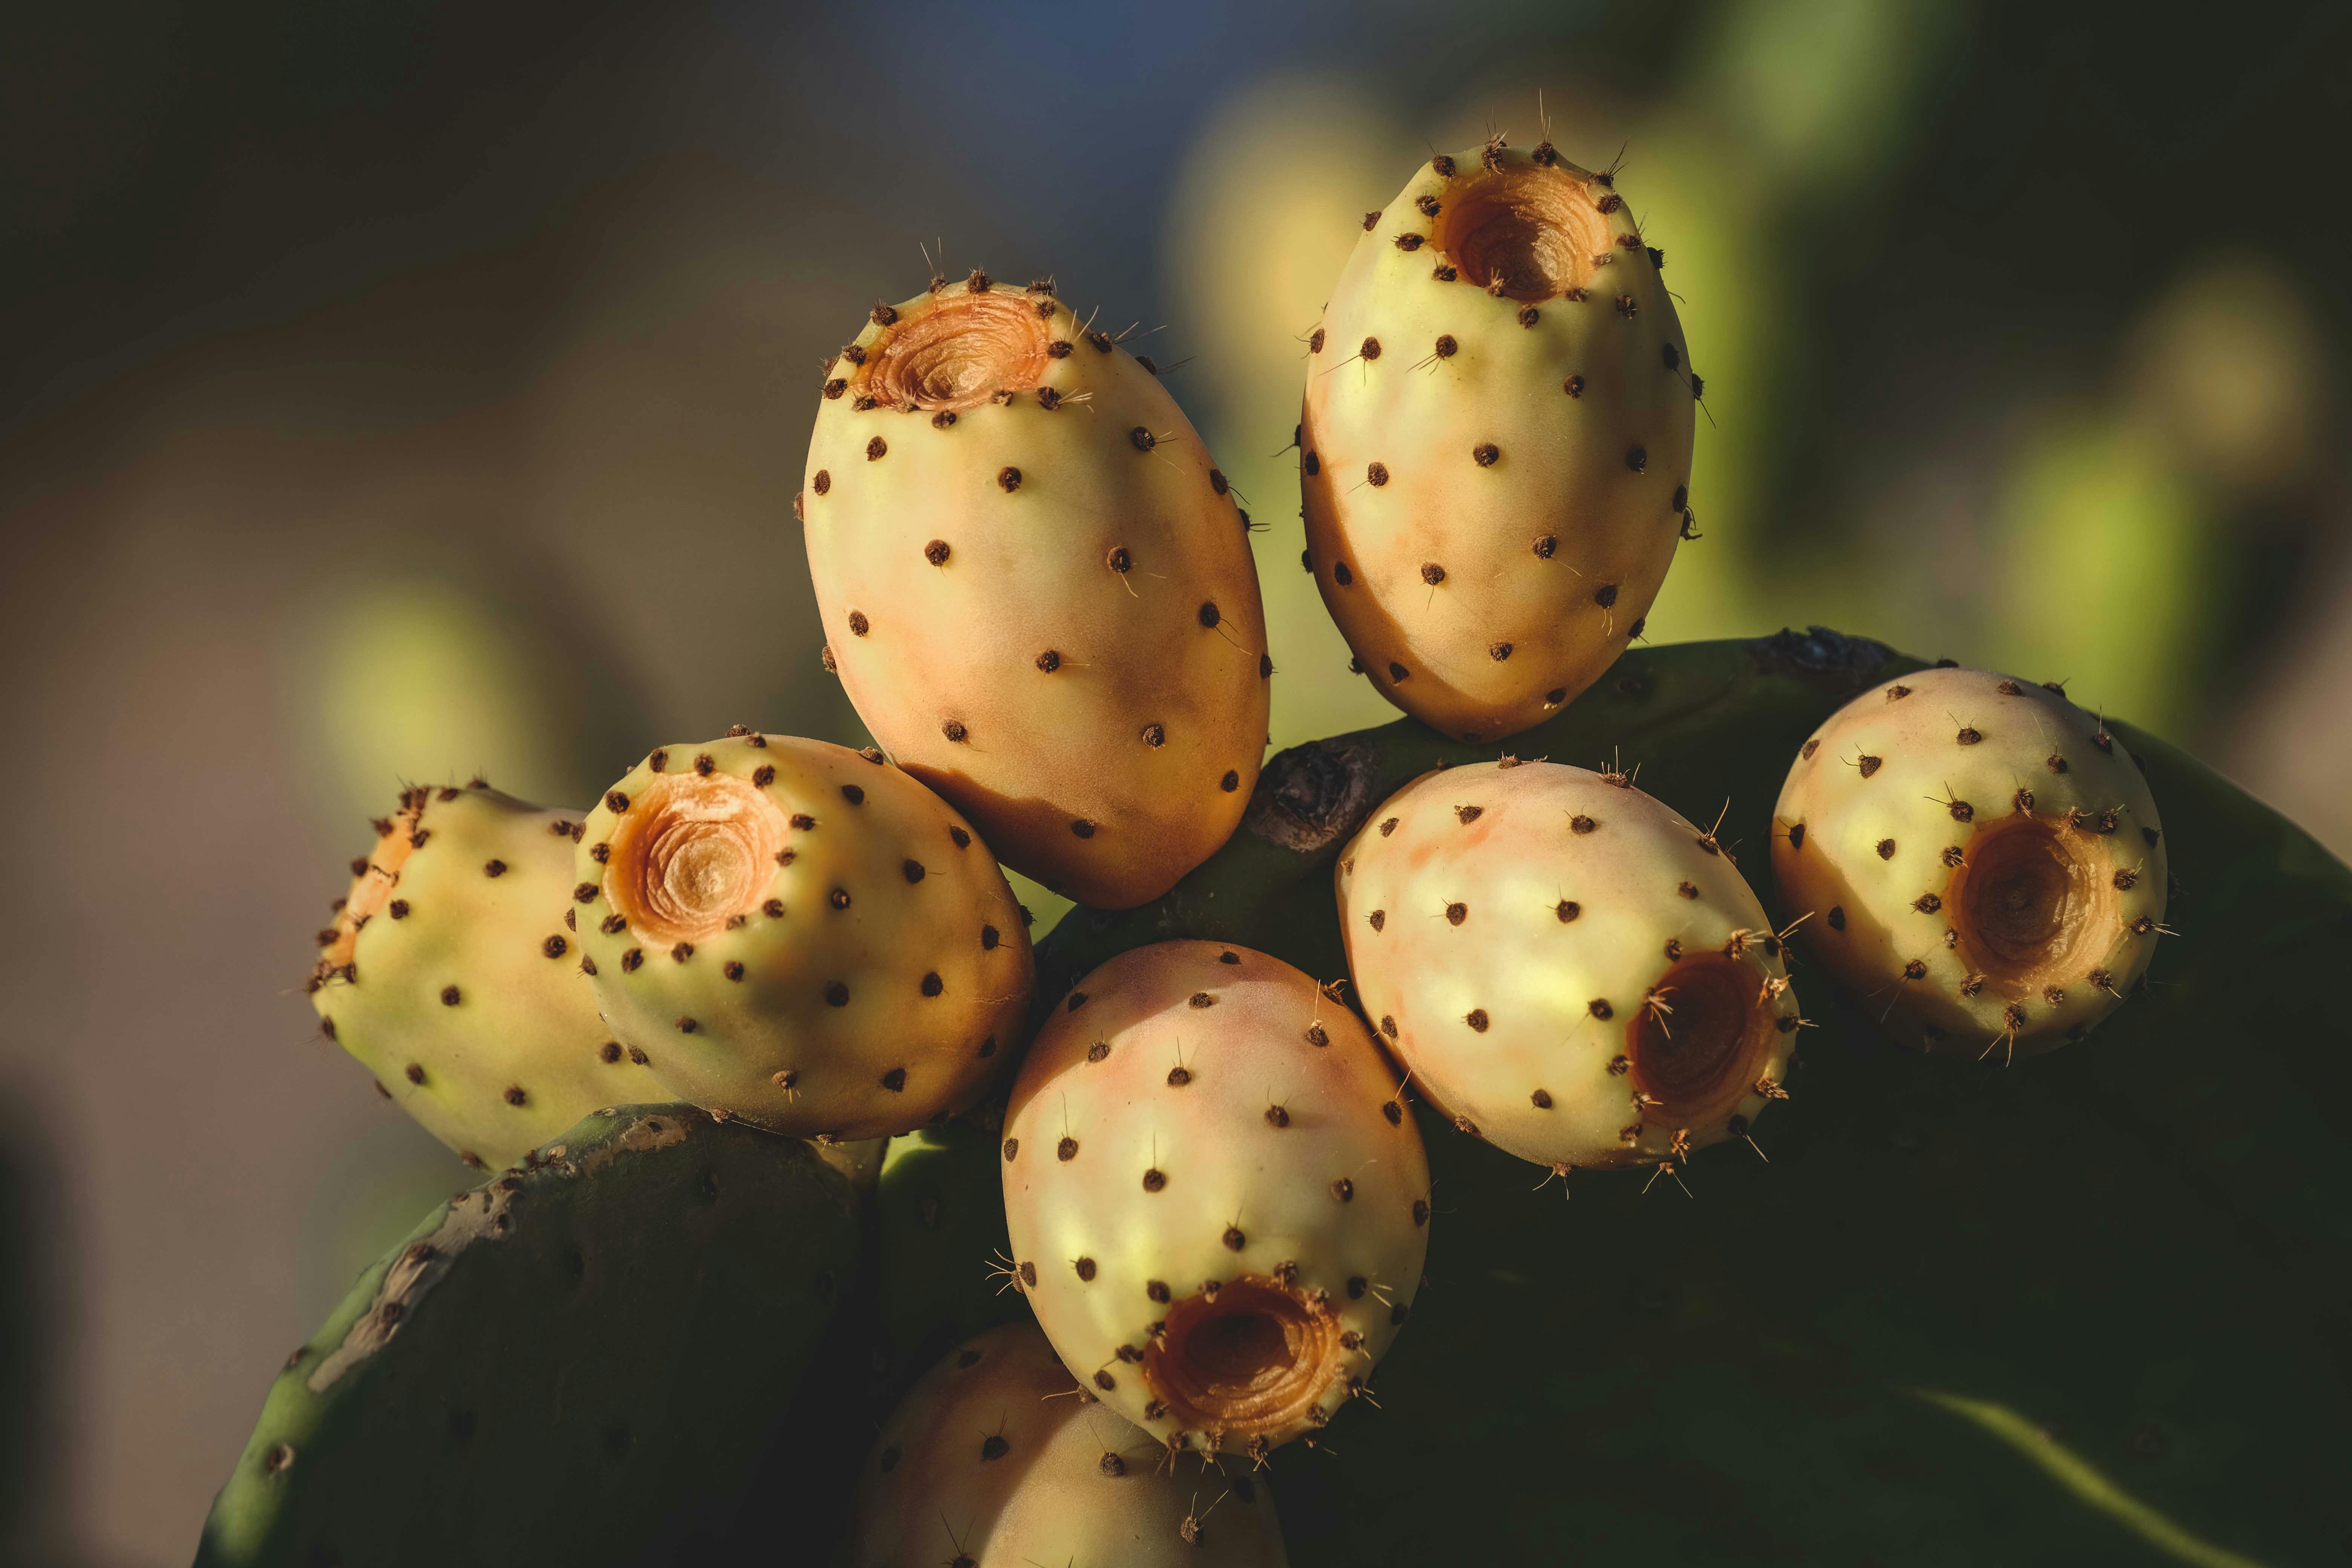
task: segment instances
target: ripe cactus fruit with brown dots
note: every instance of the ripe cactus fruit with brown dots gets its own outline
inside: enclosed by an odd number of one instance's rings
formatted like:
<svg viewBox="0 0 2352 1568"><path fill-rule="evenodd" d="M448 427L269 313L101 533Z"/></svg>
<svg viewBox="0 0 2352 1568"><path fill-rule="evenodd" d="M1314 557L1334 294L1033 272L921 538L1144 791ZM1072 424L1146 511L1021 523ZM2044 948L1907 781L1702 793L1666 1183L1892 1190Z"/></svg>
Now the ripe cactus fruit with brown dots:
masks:
<svg viewBox="0 0 2352 1568"><path fill-rule="evenodd" d="M1118 1564L1146 1568L1281 1568L1287 1563L1270 1491L1246 1464L1221 1474L1205 1460L1180 1464L1150 1434L1097 1405L1092 1392L1074 1380L1034 1322L999 1326L962 1345L925 1373L890 1415L862 1472L846 1563L850 1568L934 1568L946 1563L978 1568L1023 1568L1023 1564Z"/></svg>
<svg viewBox="0 0 2352 1568"><path fill-rule="evenodd" d="M372 1071L387 1094L435 1136L476 1166L508 1166L600 1105L663 1097L658 1088L603 1025L579 963L579 935L566 912L578 813L536 807L475 783L463 788L409 788L394 816L377 821L374 848L352 864L353 880L321 942L309 988L324 1032Z"/></svg>
<svg viewBox="0 0 2352 1568"><path fill-rule="evenodd" d="M1658 263L1609 180L1563 161L1545 143L1524 153L1496 141L1479 152L1433 158L1366 227L1310 339L1300 454L1309 564L1324 600L1368 676L1388 700L1457 740L1495 741L1540 723L1594 682L1636 636L1685 529L1696 395L1700 391Z"/></svg>
<svg viewBox="0 0 2352 1568"><path fill-rule="evenodd" d="M1034 966L1022 913L988 848L949 805L880 757L819 742L743 732L700 746L659 749L608 791L584 820L572 892L584 959L604 1018L672 1095L784 1132L848 1141L903 1133L971 1102L1010 1058L1030 993Z"/></svg>
<svg viewBox="0 0 2352 1568"><path fill-rule="evenodd" d="M1979 670L1937 667L1865 690L1806 740L1782 788L1773 822L1772 865L1784 906L1805 918L1795 937L1899 1039L1933 1052L2004 1058L2053 1048L2102 1021L2144 976L2163 926L2168 892L2167 848L2151 792L2130 749L2055 689Z"/></svg>
<svg viewBox="0 0 2352 1568"><path fill-rule="evenodd" d="M862 718L897 761L971 817L1006 864L1086 905L1124 909L1159 896L1229 837L1249 797L1264 747L1271 668L1245 517L1194 429L1150 370L1071 313L1045 284L1008 289L980 276L883 308L828 369L798 507L833 668Z"/></svg>
<svg viewBox="0 0 2352 1568"><path fill-rule="evenodd" d="M1419 1283L1430 1215L1426 1156L1390 1068L1359 1019L1305 974L1253 949L1184 941L1134 949L1080 979L1033 1044L1010 1102L1002 1152L1013 1277L1066 1364L1112 1408L1169 1447L1259 1453L1318 1427L1360 1392L1405 1317Z"/></svg>
<svg viewBox="0 0 2352 1568"><path fill-rule="evenodd" d="M1510 760L1430 773L1390 798L1341 853L1335 874L1342 931L1361 1003L1432 1105L1465 1131L1553 1170L1683 1160L1692 1149L1741 1134L1785 1081L1799 1020L1778 942L1757 900L1717 840L1615 773Z"/></svg>

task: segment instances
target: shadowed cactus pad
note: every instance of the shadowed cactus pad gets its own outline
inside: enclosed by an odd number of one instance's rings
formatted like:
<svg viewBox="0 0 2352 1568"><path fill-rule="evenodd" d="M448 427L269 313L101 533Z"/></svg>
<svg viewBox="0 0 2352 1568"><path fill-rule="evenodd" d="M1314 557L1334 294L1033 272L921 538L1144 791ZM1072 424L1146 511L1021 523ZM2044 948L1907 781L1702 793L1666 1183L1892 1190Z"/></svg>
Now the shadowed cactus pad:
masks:
<svg viewBox="0 0 2352 1568"><path fill-rule="evenodd" d="M539 808L477 784L462 788L410 788L394 816L378 821L376 847L353 865L353 882L322 942L309 990L325 1032L374 1074L386 1093L437 1138L477 1166L506 1167L598 1106L661 1096L658 1087L602 1023L580 963L580 938L567 900L579 813Z"/></svg>
<svg viewBox="0 0 2352 1568"><path fill-rule="evenodd" d="M1005 863L1083 904L1115 909L1153 899L1225 841L1247 802L1264 747L1271 668L1245 519L1194 428L1149 369L1072 314L1045 286L1009 290L980 276L881 308L829 369L799 505L828 653L862 719L896 760L968 816Z"/></svg>
<svg viewBox="0 0 2352 1568"><path fill-rule="evenodd" d="M673 1095L784 1131L856 1141L905 1132L971 1102L1006 1062L1029 997L1033 965L1024 919L994 859L953 809L881 758L824 742L740 732L703 746L659 749L608 792L584 822L572 894L598 1003L615 1035L647 1057L653 1072Z"/></svg>
<svg viewBox="0 0 2352 1568"><path fill-rule="evenodd" d="M1300 442L1308 563L1326 604L1372 683L1400 708L1456 739L1496 741L1540 722L1592 683L1638 633L1686 524L1697 381L1657 261L1609 180L1566 163L1546 143L1524 152L1495 143L1431 161L1366 227L1312 335Z"/></svg>
<svg viewBox="0 0 2352 1568"><path fill-rule="evenodd" d="M1889 1049L1860 1001L1800 970L1812 1017L1793 1094L1757 1127L1769 1166L1740 1143L1700 1154L1686 1173L1696 1202L1631 1171L1581 1181L1567 1204L1505 1152L1426 1122L1440 1215L1412 1327L1380 1369L1385 1419L1351 1422L1336 1457L1287 1446L1272 1458L1295 1562L1309 1565L1586 1559L1743 1565L1767 1561L2056 1564L2331 1562L2347 1529L2331 1433L2347 1399L2340 1326L2352 1312L2352 1254L2338 1206L2347 1141L2324 1116L2282 1138L2273 1083L2301 1102L2334 1106L2352 1093L2334 993L2311 984L2352 938L2352 872L2279 816L2167 742L2111 719L2163 804L2179 937L2159 944L2146 1001L2119 1010L2083 1044L1990 1072L1969 1061ZM1749 857L1769 841L1771 805L1801 742L1858 693L1921 668L1875 644L1813 632L1638 650L1516 750L1578 763L1639 762L1642 787L1702 824L1730 798L1718 840ZM1329 889L1342 846L1387 795L1433 767L1495 760L1409 721L1313 743L1273 759L1258 807L1229 847L1159 903L1115 918L1065 922L1038 950L1050 989L1129 947L1184 935L1250 943L1320 973L1337 973L1341 939ZM1599 1358L1556 1355L1559 1343L1605 1345Z"/></svg>
<svg viewBox="0 0 2352 1568"><path fill-rule="evenodd" d="M1776 937L1722 844L1617 774L1508 760L1433 772L1387 800L1341 854L1336 875L1341 924L1360 999L1430 1101L1471 1133L1555 1171L1686 1158L1691 1150L1744 1132L1786 1079L1799 1018Z"/></svg>
<svg viewBox="0 0 2352 1568"><path fill-rule="evenodd" d="M1115 1564L1133 1568L1280 1568L1286 1561L1270 1491L1249 1462L1171 1456L1150 1435L1100 1405L1076 1382L1034 1322L1003 1325L967 1342L927 1373L887 1420L862 1474L848 1568L1026 1568L1032 1564Z"/></svg>
<svg viewBox="0 0 2352 1568"><path fill-rule="evenodd" d="M1002 1155L1013 1274L1066 1363L1113 1408L1170 1445L1257 1453L1322 1426L1363 1384L1405 1319L1419 1281L1430 1214L1423 1149L1388 1066L1356 1016L1300 972L1253 950L1191 941L1138 948L1087 975L1066 995L1032 1047L1008 1110Z"/></svg>
<svg viewBox="0 0 2352 1568"><path fill-rule="evenodd" d="M2139 984L2156 950L2168 900L2168 853L2154 799L2134 755L2100 720L2048 688L1996 674L1942 667L1916 672L1868 690L1834 714L1800 749L1775 810L1771 861L1783 902L1801 920L1794 938L1906 1044L1971 1057L2035 1053L2082 1037Z"/></svg>
<svg viewBox="0 0 2352 1568"><path fill-rule="evenodd" d="M369 1270L317 1335L290 1356L209 1520L197 1562L204 1568L408 1568L425 1563L665 1562L656 1550L731 1510L854 1279L859 1234L850 1184L800 1143L669 1105L593 1115L533 1157L531 1165L455 1199Z"/></svg>

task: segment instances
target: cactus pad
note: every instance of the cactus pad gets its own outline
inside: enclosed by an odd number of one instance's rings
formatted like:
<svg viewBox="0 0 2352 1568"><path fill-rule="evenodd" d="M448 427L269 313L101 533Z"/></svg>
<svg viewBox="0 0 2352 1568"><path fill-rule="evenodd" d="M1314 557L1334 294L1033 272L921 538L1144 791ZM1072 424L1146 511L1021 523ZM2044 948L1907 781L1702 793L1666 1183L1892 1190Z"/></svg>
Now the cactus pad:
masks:
<svg viewBox="0 0 2352 1568"><path fill-rule="evenodd" d="M590 1117L514 1171L455 1199L366 1273L317 1335L291 1355L206 1525L199 1567L589 1562L668 1562L660 1550L730 1512L854 1279L859 1235L850 1184L802 1144L677 1106L627 1107Z"/></svg>

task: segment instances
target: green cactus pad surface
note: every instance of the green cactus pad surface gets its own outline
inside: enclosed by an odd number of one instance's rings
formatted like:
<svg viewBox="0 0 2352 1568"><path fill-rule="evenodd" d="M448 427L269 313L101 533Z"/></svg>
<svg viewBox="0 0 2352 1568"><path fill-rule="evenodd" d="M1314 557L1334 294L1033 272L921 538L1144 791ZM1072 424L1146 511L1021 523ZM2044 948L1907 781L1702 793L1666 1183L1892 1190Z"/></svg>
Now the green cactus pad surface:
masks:
<svg viewBox="0 0 2352 1568"><path fill-rule="evenodd" d="M365 1274L318 1333L289 1358L205 1527L198 1568L695 1562L728 1528L756 1473L773 1473L786 1411L856 1279L860 1209L849 1182L804 1144L678 1106L636 1106L593 1114L514 1170L452 1200ZM782 1485L760 1488L761 1509L811 1505Z"/></svg>
<svg viewBox="0 0 2352 1568"><path fill-rule="evenodd" d="M1373 1380L1381 1408L1346 1412L1319 1453L1295 1444L1275 1457L1294 1562L1307 1565L1626 1559L1682 1563L2285 1563L2334 1560L2352 1529L2332 1453L2347 1394L2345 1323L2352 1321L2352 1145L2328 1113L2352 1089L2341 1007L2324 982L2352 936L2352 873L2295 827L2182 752L2111 720L2161 808L2176 891L2147 982L2088 1039L2016 1062L1919 1056L1895 1044L1816 967L1795 974L1809 1017L1787 1104L1676 1173L1575 1172L1569 1200L1524 1163L1425 1116L1436 1215L1413 1327ZM1822 631L1632 652L1559 717L1500 747L1457 744L1411 721L1318 742L1272 760L1237 837L1158 903L1112 915L1076 910L1038 948L1041 1006L1112 953L1150 942L1200 936L1256 946L1328 979L1345 973L1329 886L1339 847L1389 794L1429 768L1514 753L1590 766L1619 765L1685 817L1710 823L1782 921L1766 874L1771 806L1801 741L1853 694L1921 662Z"/></svg>
<svg viewBox="0 0 2352 1568"><path fill-rule="evenodd" d="M911 1380L955 1345L997 1325L1031 1317L1024 1297L1008 1285L1004 1271L1010 1253L999 1163L1001 1103L889 1142L876 1194L879 1355L886 1367L884 1396L894 1399Z"/></svg>

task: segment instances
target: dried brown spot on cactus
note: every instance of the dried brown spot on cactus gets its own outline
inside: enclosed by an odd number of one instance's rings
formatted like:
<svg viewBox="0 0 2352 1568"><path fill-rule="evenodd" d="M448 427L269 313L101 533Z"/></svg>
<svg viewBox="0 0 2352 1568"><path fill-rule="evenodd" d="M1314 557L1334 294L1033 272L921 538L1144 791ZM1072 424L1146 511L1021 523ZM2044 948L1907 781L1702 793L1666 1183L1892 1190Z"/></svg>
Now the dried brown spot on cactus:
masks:
<svg viewBox="0 0 2352 1568"><path fill-rule="evenodd" d="M948 413L981 406L1000 391L1017 392L1037 386L1048 368L1054 339L1047 320L1018 298L994 293L979 273L972 287L961 295L934 294L886 324L856 379L861 391L894 406Z"/></svg>
<svg viewBox="0 0 2352 1568"><path fill-rule="evenodd" d="M1961 864L1954 867L1940 897L1970 973L1988 976L2008 991L2036 990L2083 971L2110 939L2119 921L2117 880L2095 847L2078 844L2047 818L2024 811L1977 829Z"/></svg>
<svg viewBox="0 0 2352 1568"><path fill-rule="evenodd" d="M1555 298L1583 283L1591 272L1591 256L1607 244L1607 226L1580 196L1580 184L1553 166L1499 162L1499 149L1466 184L1450 196L1433 227L1432 242L1470 283L1499 296L1530 303Z"/></svg>
<svg viewBox="0 0 2352 1568"><path fill-rule="evenodd" d="M1179 1429L1212 1431L1245 1448L1254 1439L1302 1424L1340 1375L1341 1329L1329 1305L1277 1275L1248 1275L1203 1289L1171 1306L1160 1330L1143 1352L1141 1375Z"/></svg>

